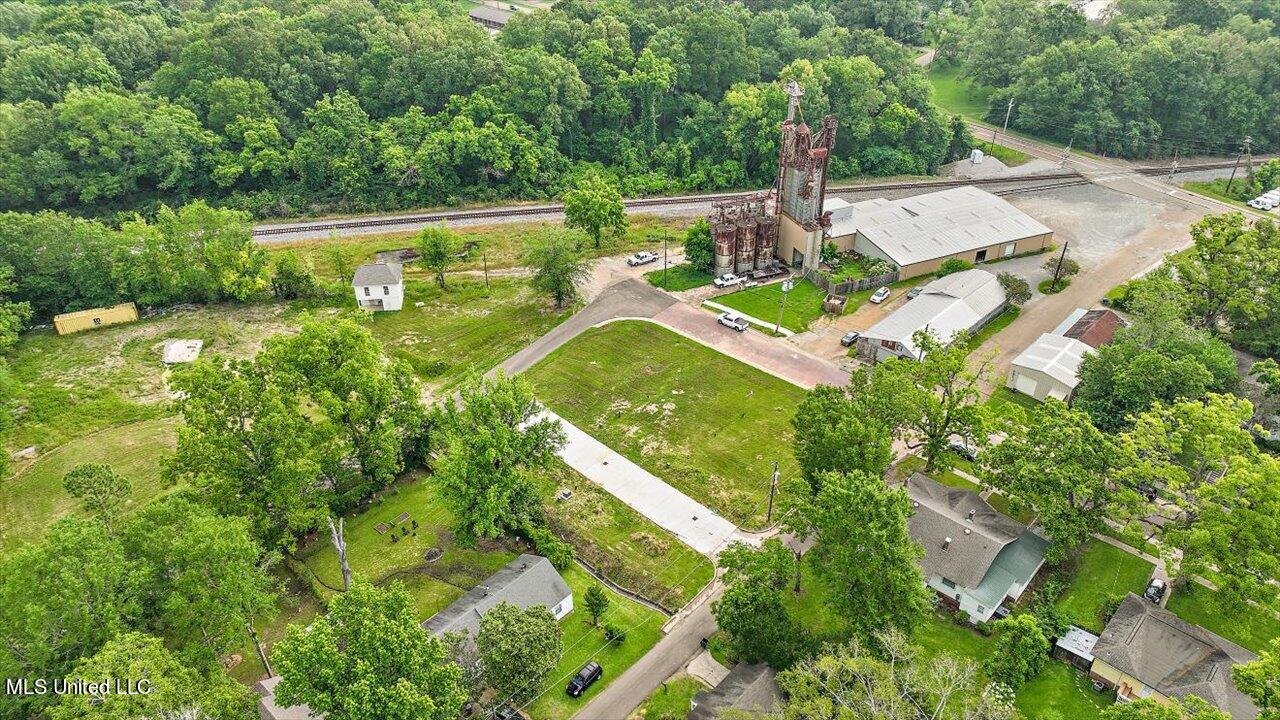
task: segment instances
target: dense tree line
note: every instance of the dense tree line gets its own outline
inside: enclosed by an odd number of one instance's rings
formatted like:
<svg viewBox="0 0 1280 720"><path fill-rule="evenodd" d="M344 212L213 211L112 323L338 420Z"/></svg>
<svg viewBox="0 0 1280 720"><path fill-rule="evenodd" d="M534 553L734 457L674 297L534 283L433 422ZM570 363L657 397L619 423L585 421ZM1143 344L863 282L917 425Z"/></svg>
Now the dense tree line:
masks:
<svg viewBox="0 0 1280 720"><path fill-rule="evenodd" d="M1011 128L1074 143L1074 147L1132 157L1235 153L1246 134L1253 137L1255 151L1280 149L1280 129L1274 119L1280 112L1280 83L1273 70L1280 62L1280 8L1268 2L1189 2L1182 0L1119 0L1117 16L1104 24L1090 24L1069 5L1041 0L987 0L977 3L954 3L929 19L930 35L943 62L959 62L963 75L979 86L993 89L987 119L1001 123L1012 98Z"/></svg>
<svg viewBox="0 0 1280 720"><path fill-rule="evenodd" d="M517 16L495 40L447 3L373 3L363 0L244 5L226 0L197 8L163 3L0 3L0 209L62 209L102 216L208 196L258 215L293 214L335 208L370 209L557 194L569 180L602 167L628 193L767 185L773 180L778 124L787 107L780 81L798 79L806 86L805 111L811 120L831 111L842 117L834 168L840 174L927 173L962 150L954 125L930 104L928 85L893 38L919 29L895 10L824 0L753 7L696 0L673 4L655 1L562 2L550 11Z"/></svg>

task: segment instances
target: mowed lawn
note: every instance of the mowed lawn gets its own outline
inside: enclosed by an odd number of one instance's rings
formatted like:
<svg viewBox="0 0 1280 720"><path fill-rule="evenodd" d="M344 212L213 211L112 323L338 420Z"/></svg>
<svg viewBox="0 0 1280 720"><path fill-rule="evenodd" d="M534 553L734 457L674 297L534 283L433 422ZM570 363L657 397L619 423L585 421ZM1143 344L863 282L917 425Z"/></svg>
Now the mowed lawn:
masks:
<svg viewBox="0 0 1280 720"><path fill-rule="evenodd" d="M108 465L132 483L132 493L126 512L143 506L166 491L161 475L159 458L173 450L180 419L170 416L116 426L78 438L57 447L11 477L0 482L0 551L11 549L20 543L37 541L57 519L79 511L79 502L63 490L63 477L72 469L81 463L100 463Z"/></svg>
<svg viewBox="0 0 1280 720"><path fill-rule="evenodd" d="M1214 633L1256 653L1267 649L1271 640L1280 636L1280 622L1270 610L1249 606L1236 610L1223 609L1216 597L1217 592L1190 581L1184 586L1175 589L1168 603L1168 609L1186 621L1203 627Z"/></svg>
<svg viewBox="0 0 1280 720"><path fill-rule="evenodd" d="M927 77L934 90L934 101L941 107L953 113L980 120L985 116L988 106L988 99L992 91L984 88L975 88L967 81L959 77L960 67L934 64L927 70Z"/></svg>
<svg viewBox="0 0 1280 720"><path fill-rule="evenodd" d="M557 459L554 471L539 477L541 493L554 532L574 545L577 556L618 584L674 611L691 601L712 578L714 569L710 561L609 493L593 483ZM562 487L573 493L568 500L558 500L556 496Z"/></svg>
<svg viewBox="0 0 1280 720"><path fill-rule="evenodd" d="M1094 633L1100 632L1105 625L1102 614L1110 599L1122 598L1128 592L1142 594L1155 566L1147 561L1093 538L1080 548L1064 567L1071 579L1069 588L1058 601L1057 607L1069 621Z"/></svg>
<svg viewBox="0 0 1280 720"><path fill-rule="evenodd" d="M441 503L430 479L412 475L381 494L367 510L344 519L348 561L355 576L378 584L396 578L402 580L414 598L420 621L430 617L516 557L515 549L498 543L482 542L475 548L465 548L455 542L452 530L453 516ZM326 529L317 534L312 542L298 552L321 597L331 597L335 589L342 589L342 578L336 552ZM444 553L432 563L425 559L425 554L434 547ZM406 512L409 517L401 524L396 519ZM378 524L386 525L387 533L378 533ZM418 528L411 527L416 519Z"/></svg>
<svg viewBox="0 0 1280 720"><path fill-rule="evenodd" d="M713 281L712 275L687 263L668 267L665 272L665 277L659 261L659 268L648 272L643 276L653 286L673 292L686 290L707 285Z"/></svg>
<svg viewBox="0 0 1280 720"><path fill-rule="evenodd" d="M515 278L492 278L488 288L481 278L449 277L445 291L429 280L407 280L405 303L401 311L374 313L366 318L366 325L381 342L390 356L405 360L424 381L436 386L451 387L471 372L485 372L547 332L571 314L569 309L556 311L547 297L534 292L527 280Z"/></svg>
<svg viewBox="0 0 1280 720"><path fill-rule="evenodd" d="M555 412L688 495L717 510L736 523L757 528L764 524L773 464L778 461L783 479L797 472L792 450L791 418L805 391L659 326L639 321L622 321L585 331L524 374L534 385L539 398Z"/></svg>
<svg viewBox="0 0 1280 720"><path fill-rule="evenodd" d="M563 647L561 660L540 689L541 694L524 708L536 720L560 720L571 717L650 650L662 636L661 627L667 619L663 614L606 589L611 602L601 621L601 627L593 627L583 601L587 589L596 583L595 579L575 565L560 573L574 594L575 609L561 621ZM572 698L564 691L568 681L584 664L593 660L601 664L604 674L579 698ZM626 632L626 638L620 645L605 642L602 629L607 622Z"/></svg>
<svg viewBox="0 0 1280 720"><path fill-rule="evenodd" d="M707 686L692 676L682 674L662 683L632 714L628 720L685 720L690 712L690 705L694 696Z"/></svg>
<svg viewBox="0 0 1280 720"><path fill-rule="evenodd" d="M806 331L810 323L823 314L822 305L826 292L808 280L799 280L787 295L785 308L782 304L782 281L742 290L713 298L714 302L732 308L766 323L770 331L777 322L781 308L781 327L798 333Z"/></svg>

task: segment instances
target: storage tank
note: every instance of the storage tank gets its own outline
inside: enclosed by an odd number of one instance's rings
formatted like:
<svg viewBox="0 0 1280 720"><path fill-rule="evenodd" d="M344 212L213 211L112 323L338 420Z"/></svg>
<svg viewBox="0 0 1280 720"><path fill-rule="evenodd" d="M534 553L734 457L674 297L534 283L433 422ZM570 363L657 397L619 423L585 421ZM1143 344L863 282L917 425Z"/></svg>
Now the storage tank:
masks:
<svg viewBox="0 0 1280 720"><path fill-rule="evenodd" d="M756 269L765 269L771 265L775 259L778 229L777 220L771 216L764 216L759 219L757 234L755 265Z"/></svg>
<svg viewBox="0 0 1280 720"><path fill-rule="evenodd" d="M735 241L737 229L733 223L721 223L713 226L714 254L714 277L721 277L734 272L735 256Z"/></svg>
<svg viewBox="0 0 1280 720"><path fill-rule="evenodd" d="M753 217L738 221L737 226L736 249L736 273L741 274L754 270L755 250L758 223Z"/></svg>

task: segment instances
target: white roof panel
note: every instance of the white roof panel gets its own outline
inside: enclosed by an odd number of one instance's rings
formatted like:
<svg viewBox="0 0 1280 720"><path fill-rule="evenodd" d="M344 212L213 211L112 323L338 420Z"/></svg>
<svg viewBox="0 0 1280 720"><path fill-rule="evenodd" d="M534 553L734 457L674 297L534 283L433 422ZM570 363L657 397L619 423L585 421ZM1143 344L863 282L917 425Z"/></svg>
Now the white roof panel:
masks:
<svg viewBox="0 0 1280 720"><path fill-rule="evenodd" d="M982 269L971 269L937 279L925 286L920 295L886 317L862 334L866 337L892 340L904 345L913 356L919 357L919 352L911 338L917 330L926 329L944 342L949 342L960 330L970 330L980 321L1003 305L1006 299L1005 293L994 275Z"/></svg>
<svg viewBox="0 0 1280 720"><path fill-rule="evenodd" d="M1013 366L1043 372L1067 387L1074 388L1078 383L1078 369L1084 357L1093 352L1093 348L1078 340L1050 333L1044 333L1012 362Z"/></svg>

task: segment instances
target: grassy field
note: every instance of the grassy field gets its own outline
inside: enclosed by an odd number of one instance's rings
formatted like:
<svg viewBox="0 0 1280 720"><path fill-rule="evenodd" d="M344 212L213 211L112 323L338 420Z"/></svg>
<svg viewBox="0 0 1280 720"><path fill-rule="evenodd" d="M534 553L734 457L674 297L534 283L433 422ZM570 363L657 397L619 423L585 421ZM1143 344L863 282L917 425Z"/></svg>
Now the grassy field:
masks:
<svg viewBox="0 0 1280 720"><path fill-rule="evenodd" d="M1280 636L1280 621L1267 610L1250 606L1238 612L1227 612L1220 607L1215 596L1216 592L1195 583L1188 583L1173 592L1167 607L1184 620L1201 626L1256 653L1267 648L1270 640Z"/></svg>
<svg viewBox="0 0 1280 720"><path fill-rule="evenodd" d="M377 583L399 577L414 596L419 619L424 620L440 610L516 557L515 548L484 541L476 548L463 548L456 543L451 530L453 517L442 504L429 479L410 477L380 494L366 511L347 517L345 521L348 561L355 576ZM327 532L318 533L311 544L299 550L298 555L315 581L314 588L323 597L329 597L342 586L341 571L334 548ZM444 554L434 562L424 561L424 553L433 547L442 550ZM420 527L413 529L410 520L396 526L395 519L406 512ZM388 526L389 532L381 534L376 530L379 523ZM400 538L392 543L392 535Z"/></svg>
<svg viewBox="0 0 1280 720"><path fill-rule="evenodd" d="M547 299L533 291L524 279L507 278L491 280L488 290L481 279L453 277L449 280L447 289L442 291L432 282L411 280L406 282L405 306L398 312L372 313L364 322L383 345L389 355L405 360L421 378L435 386L447 388L457 383L471 370L486 371L548 331L572 314L570 309L555 311Z"/></svg>
<svg viewBox="0 0 1280 720"><path fill-rule="evenodd" d="M1041 404L1035 399L1001 385L995 388L985 402L984 406L991 417L1003 419L1020 424L1025 424L1028 414Z"/></svg>
<svg viewBox="0 0 1280 720"><path fill-rule="evenodd" d="M930 476L940 484L950 487L970 490L974 492L981 492L982 488L977 484L951 470L940 473L935 472ZM901 479L915 472L923 472L925 465L925 458L915 455L908 455L899 460L893 471L896 478Z"/></svg>
<svg viewBox="0 0 1280 720"><path fill-rule="evenodd" d="M778 461L784 478L797 472L791 448L791 418L804 393L801 389L656 325L631 320L591 329L563 346L525 374L549 408L695 499L725 514L732 521L752 527L763 526L773 462Z"/></svg>
<svg viewBox="0 0 1280 720"><path fill-rule="evenodd" d="M968 345L972 351L977 349L989 339L1012 323L1020 314L1020 307L1011 306L969 338Z"/></svg>
<svg viewBox="0 0 1280 720"><path fill-rule="evenodd" d="M1155 567L1151 563L1095 539L1086 543L1068 563L1064 569L1071 577L1069 590L1058 600L1057 607L1070 622L1095 633L1100 632L1105 624L1101 615L1109 599L1118 599L1128 592L1142 593Z"/></svg>
<svg viewBox="0 0 1280 720"><path fill-rule="evenodd" d="M1226 194L1225 189L1226 179L1218 179L1213 181L1201 182L1196 181L1180 183L1183 189L1245 209L1253 210L1246 203ZM1232 188L1237 190L1242 183L1238 181Z"/></svg>
<svg viewBox="0 0 1280 720"><path fill-rule="evenodd" d="M606 643L601 628L593 627L581 600L595 580L579 567L573 566L561 573L575 597L575 609L561 621L563 636L563 652L560 662L544 684L542 694L524 709L536 720L557 720L569 718L649 651L661 637L661 627L666 619L661 613L609 591L611 605L600 622L611 624L627 632L625 641L617 645ZM570 698L564 690L569 678L591 659L602 665L604 675L579 698Z"/></svg>
<svg viewBox="0 0 1280 720"><path fill-rule="evenodd" d="M131 482L133 492L126 511L141 507L165 492L158 458L174 449L179 420L171 416L121 425L77 438L48 452L14 476L0 483L0 551L11 549L18 543L38 540L55 520L78 510L78 502L63 490L62 479L71 469L82 463L106 463Z"/></svg>
<svg viewBox="0 0 1280 720"><path fill-rule="evenodd" d="M693 697L698 691L707 687L691 676L682 674L665 682L648 697L640 707L629 716L628 720L684 720L688 715Z"/></svg>
<svg viewBox="0 0 1280 720"><path fill-rule="evenodd" d="M1033 159L1032 156L1012 148L1008 148L1003 145L988 143L980 143L980 148L986 154L999 160L1007 167L1016 167L1026 163Z"/></svg>
<svg viewBox="0 0 1280 720"><path fill-rule="evenodd" d="M1071 284L1071 278L1067 277L1059 278L1055 286L1052 278L1047 278L1039 282L1037 286L1038 291L1045 295L1050 295L1055 294L1064 290Z"/></svg>
<svg viewBox="0 0 1280 720"><path fill-rule="evenodd" d="M927 73L927 77L934 90L934 99L936 104L953 113L979 120L983 118L987 110L989 97L992 91L984 88L975 88L966 81L959 78L959 68L955 66L944 66L935 64L930 67Z"/></svg>
<svg viewBox="0 0 1280 720"><path fill-rule="evenodd" d="M778 320L782 297L782 282L778 282L758 287L745 289L714 298L714 302L734 309L768 323L770 327ZM808 280L799 280L788 295L782 315L782 327L795 332L805 332L811 322L823 314L822 305L826 293Z"/></svg>
<svg viewBox="0 0 1280 720"><path fill-rule="evenodd" d="M669 291L676 292L704 286L710 284L713 279L711 274L686 263L668 267L666 271L666 281L664 285L663 278L664 272L661 267L655 270L645 273L644 277L652 285Z"/></svg>
<svg viewBox="0 0 1280 720"><path fill-rule="evenodd" d="M451 270L481 270L487 264L490 270L519 266L525 243L530 236L562 228L561 223L539 222L515 222L454 228L462 243L474 243L469 253ZM367 235L300 241L273 247L272 252L291 250L310 261L321 276L331 278L335 275L332 253L340 253L352 267L373 260L378 252L407 248L415 246L417 233L398 232L379 235ZM619 255L645 249L661 252L663 235L667 234L670 247L682 241L684 231L691 222L692 218L662 218L646 215L628 215L629 227L623 235L606 236L600 248L594 248L587 236L582 236L583 250L591 257ZM404 267L410 276L422 273L414 263Z"/></svg>
<svg viewBox="0 0 1280 720"><path fill-rule="evenodd" d="M556 471L539 478L542 494L554 531L571 541L580 557L613 581L672 610L685 606L711 579L714 570L710 560L690 548L618 499L558 460ZM561 487L570 489L573 495L565 502L553 498Z"/></svg>

